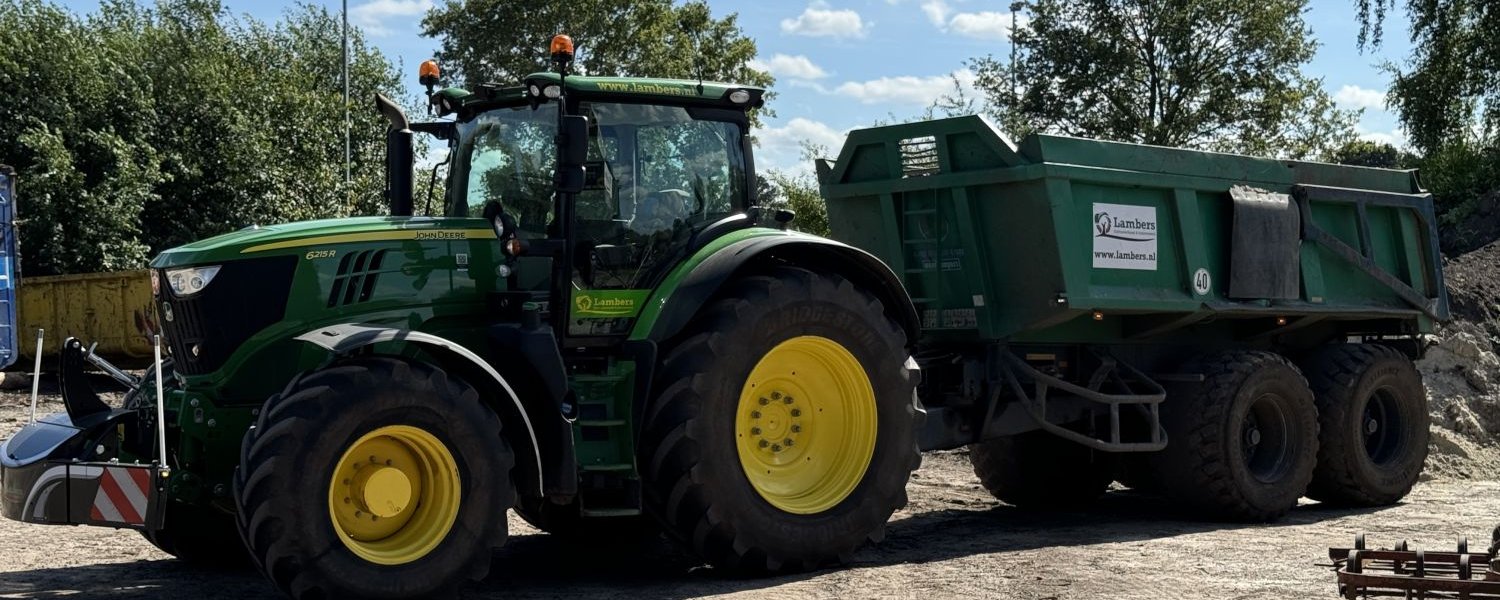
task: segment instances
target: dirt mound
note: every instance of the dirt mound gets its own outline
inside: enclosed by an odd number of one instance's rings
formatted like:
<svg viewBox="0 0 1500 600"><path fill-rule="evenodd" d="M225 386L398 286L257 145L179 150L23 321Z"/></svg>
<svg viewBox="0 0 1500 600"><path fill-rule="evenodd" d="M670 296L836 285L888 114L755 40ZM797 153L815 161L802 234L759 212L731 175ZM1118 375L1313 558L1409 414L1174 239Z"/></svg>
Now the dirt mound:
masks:
<svg viewBox="0 0 1500 600"><path fill-rule="evenodd" d="M1454 320L1442 326L1433 346L1417 364L1427 388L1432 419L1432 440L1427 476L1495 479L1500 476L1500 354L1500 251L1500 242L1487 246L1447 261L1444 268Z"/></svg>

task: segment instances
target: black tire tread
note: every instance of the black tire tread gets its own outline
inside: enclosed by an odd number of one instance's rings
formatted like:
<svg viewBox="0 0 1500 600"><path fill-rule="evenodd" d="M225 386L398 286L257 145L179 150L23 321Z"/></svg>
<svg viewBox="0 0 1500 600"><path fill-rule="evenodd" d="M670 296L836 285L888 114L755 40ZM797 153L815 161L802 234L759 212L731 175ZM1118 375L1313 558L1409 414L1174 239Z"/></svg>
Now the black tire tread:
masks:
<svg viewBox="0 0 1500 600"><path fill-rule="evenodd" d="M1323 348L1309 359L1306 370L1319 412L1320 427L1325 431L1332 431L1347 419L1353 390L1361 375L1377 362L1392 358L1411 366L1409 358L1397 349L1379 344L1341 344ZM1342 436L1326 435L1320 437L1318 465L1308 492L1309 497L1320 501L1349 506L1378 506L1392 504L1411 489L1410 485L1395 498L1374 493L1362 487L1345 460L1350 456L1364 449L1347 447L1351 441ZM1420 410L1418 416L1422 431L1426 431L1429 417L1426 410ZM1417 449L1424 464L1428 451L1427 443L1421 443ZM1412 373L1420 379L1420 373L1411 365Z"/></svg>
<svg viewBox="0 0 1500 600"><path fill-rule="evenodd" d="M1170 442L1187 451L1171 452L1171 447L1155 456L1155 470L1170 496L1212 516L1241 521L1267 522L1283 516L1292 507L1274 508L1257 507L1237 492L1226 454L1218 450L1218 428L1223 427L1237 389L1246 378L1273 363L1279 364L1294 372L1305 387L1306 379L1295 365L1280 355L1266 351L1241 350L1220 353L1194 361L1186 370L1205 376L1192 398L1175 400L1179 407L1187 406L1188 410L1170 411L1170 406L1164 407L1164 418L1181 418ZM1307 461L1299 472L1288 475L1295 481L1310 481L1314 461Z"/></svg>
<svg viewBox="0 0 1500 600"><path fill-rule="evenodd" d="M295 552L281 543L286 526L281 517L271 512L269 498L274 493L268 483L279 469L295 468L278 460L281 449L295 436L308 434L327 408L327 398L337 389L380 381L415 380L434 390L477 403L476 393L471 387L454 382L441 369L392 357L362 357L296 375L280 393L271 396L262 407L255 423L246 433L241 446L240 467L236 469L233 484L234 496L240 509L237 513L238 528L251 557L279 590L293 598L308 600L339 597L337 584L321 579L316 571L306 569ZM481 580L488 574L492 552L475 552L463 569L469 582ZM500 530L483 537L490 551L500 548L506 540L502 517ZM508 507L515 503L514 486L501 486L502 501ZM492 419L489 424L496 438L500 436L500 420ZM432 597L451 597L453 589L436 592ZM503 464L501 472L508 472L511 465ZM258 511L249 511L246 507L260 507Z"/></svg>
<svg viewBox="0 0 1500 600"><path fill-rule="evenodd" d="M905 331L886 314L879 300L841 276L781 265L761 274L741 277L728 284L717 300L707 305L694 320L692 329L665 353L658 379L663 385L644 415L639 455L647 504L667 535L689 547L714 566L745 575L806 571L830 562L846 562L864 542L879 542L885 534L883 525L858 542L832 550L833 561L807 562L795 557L773 555L755 546L722 517L718 503L693 488L700 469L714 467L702 464L700 445L708 442L691 436L689 423L700 416L696 386L716 361L739 343L725 335L758 304L790 295L809 298L835 294L861 304L864 310L878 316L881 335L896 340L895 347L906 347ZM906 505L905 482L920 463L920 452L913 442L905 468L883 470L876 475L885 480L873 487L890 491L888 496L864 500L868 510L885 511L885 516ZM903 367L901 377L908 384L906 395L914 399L905 408L916 432L925 413L914 400L915 374Z"/></svg>
<svg viewBox="0 0 1500 600"><path fill-rule="evenodd" d="M1091 452L1088 448L1044 431L1039 430L1011 436L995 438L969 446L971 464L975 474L987 491L997 499L1016 507L1029 509L1076 508L1097 499L1106 491L1113 478L1113 461Z"/></svg>

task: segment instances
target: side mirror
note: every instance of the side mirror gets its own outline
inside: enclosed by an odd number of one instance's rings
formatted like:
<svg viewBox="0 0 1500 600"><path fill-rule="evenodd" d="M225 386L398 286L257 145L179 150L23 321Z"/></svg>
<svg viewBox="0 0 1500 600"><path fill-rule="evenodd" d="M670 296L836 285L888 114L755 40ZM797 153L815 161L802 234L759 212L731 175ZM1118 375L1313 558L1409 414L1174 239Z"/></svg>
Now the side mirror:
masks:
<svg viewBox="0 0 1500 600"><path fill-rule="evenodd" d="M559 158L555 178L555 185L559 193L575 194L584 190L586 181L586 164L588 141L588 122L586 117L577 115L562 117L558 134Z"/></svg>

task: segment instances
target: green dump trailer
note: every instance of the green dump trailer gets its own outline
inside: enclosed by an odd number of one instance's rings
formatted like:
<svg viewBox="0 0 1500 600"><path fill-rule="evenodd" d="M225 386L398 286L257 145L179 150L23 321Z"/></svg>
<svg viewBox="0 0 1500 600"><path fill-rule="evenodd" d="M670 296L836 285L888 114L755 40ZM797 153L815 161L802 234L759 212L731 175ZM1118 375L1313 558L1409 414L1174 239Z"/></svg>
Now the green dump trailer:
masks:
<svg viewBox="0 0 1500 600"><path fill-rule="evenodd" d="M1136 487L1158 489L1222 517L1269 519L1287 510L1305 493L1325 501L1358 504L1392 503L1408 491L1421 470L1427 447L1426 397L1411 361L1424 349L1419 338L1447 315L1432 203L1413 172L1259 158L1035 134L1015 144L978 116L854 130L835 161L817 164L834 238L873 253L900 275L921 317L922 336L914 353L924 373L919 395L930 413L920 444L933 449L972 443L974 467L986 486L1003 500L1024 505L1075 503L1096 497L1117 477Z"/></svg>

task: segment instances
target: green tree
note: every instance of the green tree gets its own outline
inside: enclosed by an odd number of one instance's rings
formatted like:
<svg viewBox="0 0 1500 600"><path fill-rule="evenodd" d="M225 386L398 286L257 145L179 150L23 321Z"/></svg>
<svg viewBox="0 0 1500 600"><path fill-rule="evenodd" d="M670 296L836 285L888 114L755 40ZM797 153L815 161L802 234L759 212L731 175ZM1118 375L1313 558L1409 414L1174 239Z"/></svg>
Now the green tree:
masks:
<svg viewBox="0 0 1500 600"><path fill-rule="evenodd" d="M575 69L582 74L602 76L639 76L730 81L749 85L768 86L774 81L768 73L749 67L757 52L755 42L742 33L736 13L716 19L705 1L695 0L676 5L672 0L581 0L577 2L517 2L509 0L449 0L428 13L423 21L424 35L440 38L439 61L451 69L446 78L469 84L492 82L510 83L547 68L547 48L553 34L567 33L574 39L577 50Z"/></svg>
<svg viewBox="0 0 1500 600"><path fill-rule="evenodd" d="M25 0L0 5L0 86L13 91L0 97L0 161L18 167L23 266L29 275L138 268L157 250L250 225L383 211L383 123L368 106L375 90L397 98L401 89L392 64L355 33L351 39L353 104L353 182L344 184L343 113L338 19L322 8L301 6L273 24L232 16L215 0L165 0L150 8L126 0L106 2L92 15L80 16L42 0Z"/></svg>
<svg viewBox="0 0 1500 600"><path fill-rule="evenodd" d="M1367 140L1355 140L1344 145L1338 149L1329 157L1331 161L1340 164L1391 169L1402 169L1411 168L1417 161L1416 157L1395 147L1392 144Z"/></svg>
<svg viewBox="0 0 1500 600"><path fill-rule="evenodd" d="M1500 34L1500 6L1492 0L1407 0L1403 3L1410 18L1412 53L1405 66L1387 62L1386 69L1395 77L1389 97L1413 146L1425 153L1435 152L1451 144L1494 145L1500 137ZM1396 6L1398 0L1356 0L1362 27L1359 41L1361 48L1380 45L1383 23L1389 9Z"/></svg>
<svg viewBox="0 0 1500 600"><path fill-rule="evenodd" d="M1103 139L1297 158L1322 157L1352 139L1356 113L1337 109L1318 80L1305 77L1299 69L1312 58L1317 45L1302 18L1306 0L1032 0L1029 25L1014 34L1019 54L1015 65L991 55L971 62L992 112L1016 134L1036 130Z"/></svg>
<svg viewBox="0 0 1500 600"><path fill-rule="evenodd" d="M1500 213L1494 208L1500 195L1500 35L1500 4L1487 0L1406 0L1403 4L1410 21L1412 52L1404 64L1388 63L1384 67L1394 80L1387 97L1412 145L1421 155L1422 180L1434 196L1443 228L1441 236L1445 252L1462 253L1500 238ZM1360 48L1379 47L1388 10L1398 7L1397 0L1356 0L1361 25Z"/></svg>

